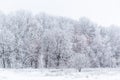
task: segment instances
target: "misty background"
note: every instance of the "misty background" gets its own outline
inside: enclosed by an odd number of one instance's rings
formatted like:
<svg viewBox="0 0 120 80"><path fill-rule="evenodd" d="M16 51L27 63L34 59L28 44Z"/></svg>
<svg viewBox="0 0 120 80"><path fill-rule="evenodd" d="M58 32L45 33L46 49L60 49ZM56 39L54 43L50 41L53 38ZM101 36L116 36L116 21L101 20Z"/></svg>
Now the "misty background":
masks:
<svg viewBox="0 0 120 80"><path fill-rule="evenodd" d="M17 10L27 10L33 12L34 14L42 12L57 16L63 16L71 18L77 20L79 20L80 17L86 17L93 21L94 22L98 23L100 25L107 26L111 26L109 25L114 24L120 26L120 22L119 24L120 18L120 0L0 0L0 10L4 13L9 14L7 13L13 12Z"/></svg>

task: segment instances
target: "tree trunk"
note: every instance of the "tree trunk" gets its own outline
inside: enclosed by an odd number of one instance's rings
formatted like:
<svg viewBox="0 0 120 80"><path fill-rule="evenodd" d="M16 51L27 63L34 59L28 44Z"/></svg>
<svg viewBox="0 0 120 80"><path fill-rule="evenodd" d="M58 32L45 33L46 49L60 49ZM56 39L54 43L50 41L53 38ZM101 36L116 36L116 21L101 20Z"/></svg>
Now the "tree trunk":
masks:
<svg viewBox="0 0 120 80"><path fill-rule="evenodd" d="M81 68L79 68L79 72L81 72Z"/></svg>
<svg viewBox="0 0 120 80"><path fill-rule="evenodd" d="M45 59L45 68L48 68L48 54Z"/></svg>
<svg viewBox="0 0 120 80"><path fill-rule="evenodd" d="M57 64L57 69L60 65L60 55L58 55L57 58L57 63L56 66Z"/></svg>
<svg viewBox="0 0 120 80"><path fill-rule="evenodd" d="M3 60L3 68L6 68L5 61L4 57Z"/></svg>

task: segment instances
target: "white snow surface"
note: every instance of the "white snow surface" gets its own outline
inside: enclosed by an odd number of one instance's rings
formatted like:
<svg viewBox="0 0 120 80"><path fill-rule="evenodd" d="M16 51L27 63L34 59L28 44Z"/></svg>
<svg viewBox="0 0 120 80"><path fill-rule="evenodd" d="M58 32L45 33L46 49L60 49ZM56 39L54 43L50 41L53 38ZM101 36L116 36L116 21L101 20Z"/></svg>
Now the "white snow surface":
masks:
<svg viewBox="0 0 120 80"><path fill-rule="evenodd" d="M0 69L0 80L120 80L120 69L112 69L108 68L106 69L102 69L98 68L100 69L82 69L82 71L80 72L76 71L78 70L72 69Z"/></svg>

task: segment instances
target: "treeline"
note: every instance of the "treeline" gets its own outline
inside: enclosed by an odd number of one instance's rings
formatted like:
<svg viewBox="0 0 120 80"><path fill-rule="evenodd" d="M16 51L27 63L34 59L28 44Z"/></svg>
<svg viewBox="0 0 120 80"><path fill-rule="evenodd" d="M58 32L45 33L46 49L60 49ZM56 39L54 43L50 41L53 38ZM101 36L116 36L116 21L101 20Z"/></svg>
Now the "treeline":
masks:
<svg viewBox="0 0 120 80"><path fill-rule="evenodd" d="M18 11L14 13L6 14L0 13L0 67L3 68L75 68L96 67L119 67L120 65L120 28L116 26L112 25L109 27L100 26L92 22L88 19L86 18L82 18L78 21L73 20L68 18L51 16L47 14L40 13L40 14L33 15L32 13L25 11Z"/></svg>

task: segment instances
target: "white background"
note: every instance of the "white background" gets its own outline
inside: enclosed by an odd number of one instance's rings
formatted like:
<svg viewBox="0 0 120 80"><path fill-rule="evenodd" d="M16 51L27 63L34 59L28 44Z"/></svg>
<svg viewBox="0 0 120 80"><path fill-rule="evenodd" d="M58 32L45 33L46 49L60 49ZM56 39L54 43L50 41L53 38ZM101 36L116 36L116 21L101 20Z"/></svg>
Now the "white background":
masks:
<svg viewBox="0 0 120 80"><path fill-rule="evenodd" d="M22 9L26 10L31 11L35 14L40 12L44 12L48 14L60 16L63 16L71 18L77 20L79 20L80 17L85 17L83 16L87 17L92 20L92 21L105 26L108 26L112 24L119 25L120 27L120 0L0 0L0 8L1 12L3 12L7 14L8 13L18 10Z"/></svg>

